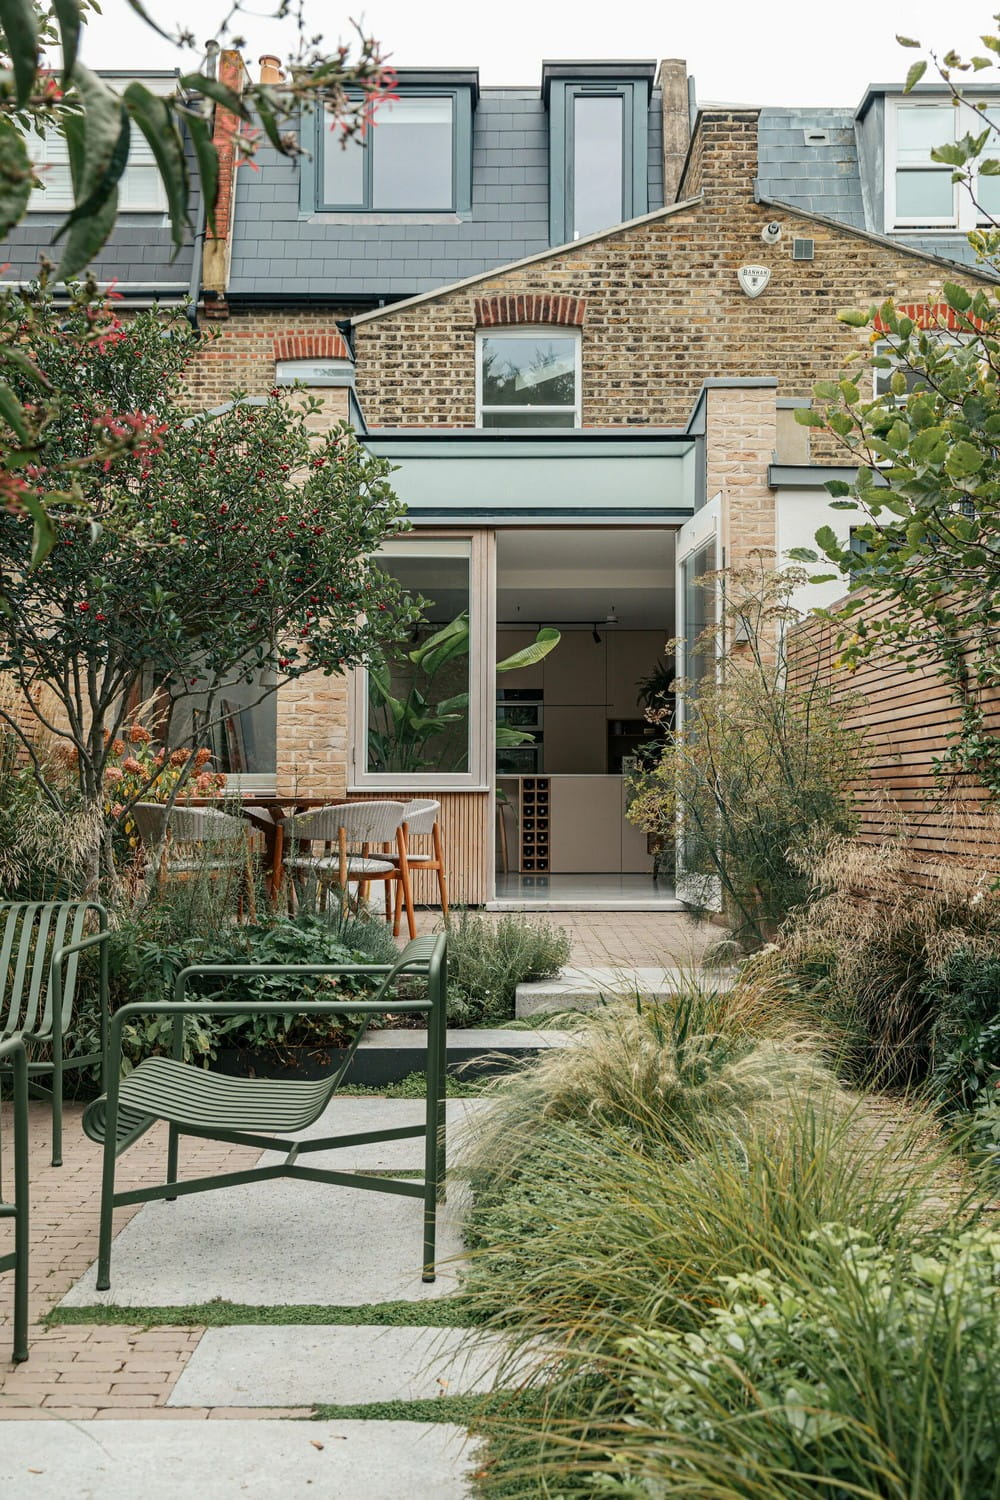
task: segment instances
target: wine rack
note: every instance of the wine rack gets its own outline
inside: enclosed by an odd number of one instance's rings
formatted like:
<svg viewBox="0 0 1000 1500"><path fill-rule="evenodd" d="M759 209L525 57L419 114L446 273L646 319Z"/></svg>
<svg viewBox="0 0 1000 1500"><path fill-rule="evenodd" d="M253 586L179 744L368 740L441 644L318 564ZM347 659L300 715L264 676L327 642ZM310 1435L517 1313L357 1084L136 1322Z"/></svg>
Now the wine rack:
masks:
<svg viewBox="0 0 1000 1500"><path fill-rule="evenodd" d="M550 846L550 778L538 776L525 776L520 779L520 870L522 874L543 874L549 872Z"/></svg>

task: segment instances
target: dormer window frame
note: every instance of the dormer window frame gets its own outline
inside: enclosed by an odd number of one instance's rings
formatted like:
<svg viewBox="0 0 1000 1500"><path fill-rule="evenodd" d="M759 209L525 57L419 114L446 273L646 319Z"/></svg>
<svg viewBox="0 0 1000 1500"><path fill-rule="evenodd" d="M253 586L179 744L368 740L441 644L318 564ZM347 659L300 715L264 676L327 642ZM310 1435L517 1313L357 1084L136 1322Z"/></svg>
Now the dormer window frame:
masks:
<svg viewBox="0 0 1000 1500"><path fill-rule="evenodd" d="M584 65L574 72L570 65L546 64L543 71L543 91L549 114L550 208L550 242L553 246L572 243L638 217L648 212L648 120L653 68L640 65L639 70L625 66L617 77L609 64L589 71ZM622 107L622 202L619 216L612 224L577 234L574 219L576 136L576 102L590 98L619 99Z"/></svg>
<svg viewBox="0 0 1000 1500"><path fill-rule="evenodd" d="M967 133L976 134L983 129L982 117L966 105L953 103L950 95L918 92L905 97L885 97L884 199L886 231L926 232L932 234L966 234L991 222L988 215L978 210L973 198L963 184L950 182L954 167L932 161L928 153L927 160L900 161L898 121L901 113L910 109L932 107L941 114L942 129L936 145L960 138ZM934 172L948 181L952 191L952 212L948 215L905 216L897 213L897 177L906 171ZM985 155L1000 156L1000 123L996 123L997 142L987 146ZM994 109L987 115L1000 121L1000 96Z"/></svg>
<svg viewBox="0 0 1000 1500"><path fill-rule="evenodd" d="M339 218L384 222L410 215L452 217L472 214L472 116L478 97L478 85L474 80L449 83L445 74L441 80L413 83L401 81L394 92L401 103L423 100L449 100L451 115L451 193L448 203L429 204L415 199L412 204L377 207L374 202L374 154L378 149L378 110L363 145L361 201L353 203L328 200L325 195L325 153L344 149L328 115L318 110L303 123L310 153L300 159L300 217L311 218L315 215L335 215ZM360 149L348 143L347 150Z"/></svg>

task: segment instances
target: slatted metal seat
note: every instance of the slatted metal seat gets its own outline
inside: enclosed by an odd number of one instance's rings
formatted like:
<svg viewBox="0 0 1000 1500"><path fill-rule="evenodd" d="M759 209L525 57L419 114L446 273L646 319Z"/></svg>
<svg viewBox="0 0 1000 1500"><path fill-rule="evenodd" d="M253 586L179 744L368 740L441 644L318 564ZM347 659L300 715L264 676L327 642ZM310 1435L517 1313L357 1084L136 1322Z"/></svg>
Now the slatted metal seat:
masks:
<svg viewBox="0 0 1000 1500"><path fill-rule="evenodd" d="M9 1203L0 1199L0 1218L12 1218L14 1222L14 1248L0 1257L0 1273L13 1270L15 1274L13 1313L13 1341L12 1358L15 1363L28 1359L29 1206L28 1111L28 1078L26 1050L21 1037L13 1036L0 1041L0 1059L12 1072L13 1084L14 1202Z"/></svg>
<svg viewBox="0 0 1000 1500"><path fill-rule="evenodd" d="M0 1037L20 1036L25 1043L30 1093L52 1100L52 1165L62 1165L62 1103L64 1071L99 1065L103 1068L107 1048L108 1006L108 928L106 910L96 902L84 900L46 903L0 903ZM64 1043L72 1031L78 988L80 954L95 946L99 951L97 992L100 1050L65 1056ZM51 1075L51 1090L38 1083L38 1075ZM34 1054L41 1048L52 1055L39 1060ZM0 1057L0 1069L11 1066ZM87 935L87 929L96 925L97 931Z"/></svg>
<svg viewBox="0 0 1000 1500"><path fill-rule="evenodd" d="M173 1002L128 1004L112 1018L106 1093L87 1107L82 1124L88 1136L104 1145L97 1286L102 1290L109 1288L113 1209L153 1199L166 1199L280 1176L420 1198L424 1202L422 1279L434 1281L436 1210L443 1193L445 1137L444 1083L447 974L446 936L412 939L394 965L192 965L178 975ZM345 1060L329 1077L307 1081L244 1079L220 1075L182 1061L184 1019L189 1016L295 1015L353 1015L361 1020ZM427 1094L424 1124L308 1140L284 1138L316 1123L330 1103L372 1018L388 1011L428 1014ZM337 999L270 1002L184 999L193 976L240 977L268 975L370 975L380 982L370 1001L347 996ZM424 1176L421 1182L303 1166L299 1158L315 1152L412 1137L424 1138ZM287 1153L282 1163L182 1181L178 1179L178 1147L181 1134ZM160 1119L169 1125L165 1183L119 1192L115 1190L116 1158ZM124 1078L119 1077L123 1028L140 1016L172 1015L173 1056L146 1058ZM395 996L400 980L422 980L426 993L402 999Z"/></svg>

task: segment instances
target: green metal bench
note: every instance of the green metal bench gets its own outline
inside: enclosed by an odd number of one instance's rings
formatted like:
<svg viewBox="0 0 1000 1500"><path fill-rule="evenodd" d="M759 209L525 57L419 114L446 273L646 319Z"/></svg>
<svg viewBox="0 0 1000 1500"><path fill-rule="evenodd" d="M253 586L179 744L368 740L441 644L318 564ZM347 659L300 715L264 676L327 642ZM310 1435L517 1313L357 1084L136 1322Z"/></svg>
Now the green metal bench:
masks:
<svg viewBox="0 0 1000 1500"><path fill-rule="evenodd" d="M46 903L0 903L0 1037L20 1036L25 1043L30 1094L52 1100L52 1166L62 1165L63 1072L100 1064L103 1072L108 1036L108 929L106 912L99 903L84 900ZM98 985L100 1051L65 1056L65 1040L72 1030L74 1005L77 996L80 953L98 946L100 957ZM33 1060L32 1055L37 1047L49 1048L52 1060ZM37 1076L51 1074L51 1091L37 1082ZM95 918L98 931L88 936L84 934Z"/></svg>
<svg viewBox="0 0 1000 1500"><path fill-rule="evenodd" d="M0 1200L0 1218L14 1219L14 1250L0 1257L0 1273L14 1269L15 1274L13 1325L13 1362L24 1362L28 1357L27 1327L28 1322L29 1218L28 1097L28 1077L26 1051L22 1039L15 1036L0 1041L0 1060L12 1071L13 1080L14 1200L12 1204Z"/></svg>
<svg viewBox="0 0 1000 1500"><path fill-rule="evenodd" d="M422 1278L429 1283L435 1279L436 1208L443 1198L445 1141L444 1085L447 972L445 935L412 939L394 965L192 965L178 975L173 1002L128 1004L113 1017L106 1093L86 1107L83 1130L104 1146L97 1289L109 1289L113 1211L116 1207L275 1178L286 1177L418 1198L424 1203ZM364 1018L345 1060L330 1077L307 1081L245 1079L220 1075L182 1061L183 1021L186 1016L289 1015L354 1015ZM423 1124L294 1142L284 1136L306 1129L319 1119L343 1079L371 1018L387 1012L427 1012L428 1028L426 1115ZM303 1000L298 1007L288 1002L185 1001L188 982L194 975L239 976L280 975L370 975L382 978L372 999ZM414 1137L425 1138L423 1182L307 1167L299 1159L313 1152ZM283 1163L182 1181L177 1178L179 1136L183 1135L287 1152ZM166 1182L116 1193L115 1159L160 1119L169 1123ZM155 1013L174 1017L172 1056L147 1058L123 1079L113 1060L120 1058L123 1027L132 1019ZM425 979L427 994L403 1001L391 997L399 979Z"/></svg>

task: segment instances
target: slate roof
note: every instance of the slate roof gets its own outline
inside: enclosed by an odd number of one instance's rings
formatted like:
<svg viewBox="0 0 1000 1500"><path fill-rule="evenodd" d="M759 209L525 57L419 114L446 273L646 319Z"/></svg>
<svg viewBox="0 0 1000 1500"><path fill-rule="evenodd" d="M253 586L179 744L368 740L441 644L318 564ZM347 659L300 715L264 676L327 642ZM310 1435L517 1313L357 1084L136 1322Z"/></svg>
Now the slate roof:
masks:
<svg viewBox="0 0 1000 1500"><path fill-rule="evenodd" d="M299 214L299 166L269 149L259 150L259 172L239 171L229 296L336 295L360 299L411 296L549 249L548 115L537 87L482 89L473 119L472 215L418 214ZM662 123L659 91L653 91L648 110L648 206L650 211L663 205Z"/></svg>
<svg viewBox="0 0 1000 1500"><path fill-rule="evenodd" d="M117 280L125 295L140 294L140 288L160 291L165 298L186 297L193 263L193 250L190 240L172 261L170 227L163 214L133 214L120 216L110 239L91 267L99 281ZM8 263L0 276L0 283L28 280L37 275L41 254L58 263L62 242L52 245L52 237L65 215L33 211L10 232L0 247L0 261ZM195 201L192 210L192 219L198 209Z"/></svg>
<svg viewBox="0 0 1000 1500"><path fill-rule="evenodd" d="M860 133L864 126L854 110L825 108L761 109L758 122L758 176L756 185L759 196L822 215L849 226L888 235L902 246L973 266L976 258L963 232L886 230L881 220L882 181L862 183ZM879 121L876 133L868 129L868 175L881 174L882 159ZM823 143L809 143L807 133L826 132L828 139Z"/></svg>

